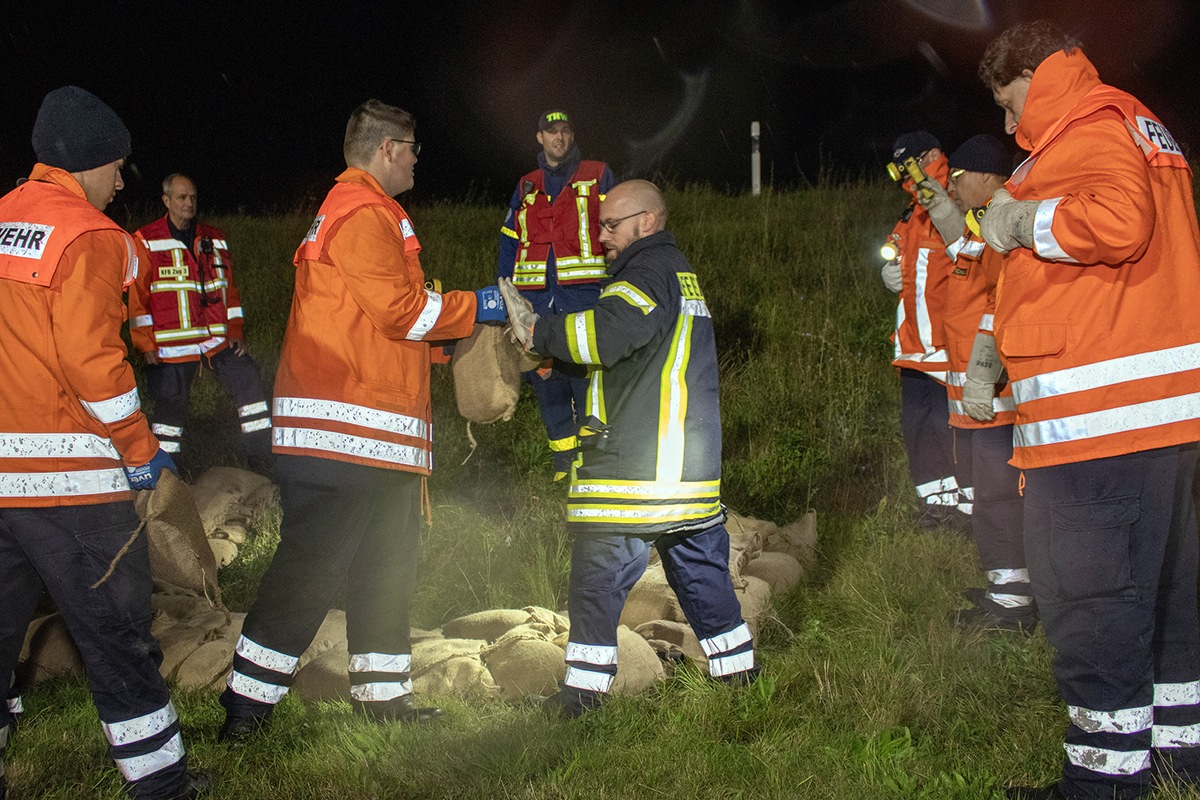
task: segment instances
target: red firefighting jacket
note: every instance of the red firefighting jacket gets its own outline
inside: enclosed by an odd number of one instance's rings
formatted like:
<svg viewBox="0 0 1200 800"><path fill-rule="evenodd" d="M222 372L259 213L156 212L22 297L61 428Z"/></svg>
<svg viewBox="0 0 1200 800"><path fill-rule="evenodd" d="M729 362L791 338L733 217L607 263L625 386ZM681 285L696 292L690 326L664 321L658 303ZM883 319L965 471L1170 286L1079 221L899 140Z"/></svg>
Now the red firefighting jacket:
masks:
<svg viewBox="0 0 1200 800"><path fill-rule="evenodd" d="M232 273L232 264L224 232L217 228L198 222L194 242L182 242L172 237L166 216L140 229L135 234L141 268L128 297L131 341L135 350L142 353L156 351L160 361L165 363L195 361L204 353L215 353L227 346L229 338L243 339L243 311Z"/></svg>

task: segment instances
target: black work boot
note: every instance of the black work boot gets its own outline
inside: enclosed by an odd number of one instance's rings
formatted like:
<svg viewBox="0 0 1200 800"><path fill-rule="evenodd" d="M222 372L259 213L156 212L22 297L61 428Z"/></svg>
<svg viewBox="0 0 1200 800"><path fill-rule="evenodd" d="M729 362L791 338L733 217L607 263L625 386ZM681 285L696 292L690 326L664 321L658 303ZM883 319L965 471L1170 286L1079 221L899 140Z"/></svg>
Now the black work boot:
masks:
<svg viewBox="0 0 1200 800"><path fill-rule="evenodd" d="M410 695L405 695L386 701L365 701L351 700L352 709L366 716L374 721L383 722L395 721L408 724L421 724L430 722L443 716L442 709L435 707L417 707Z"/></svg>
<svg viewBox="0 0 1200 800"><path fill-rule="evenodd" d="M181 791L171 796L168 800L194 800L211 788L212 782L210 774L204 770L189 771L185 773L184 786Z"/></svg>
<svg viewBox="0 0 1200 800"><path fill-rule="evenodd" d="M243 746L257 736L259 732L267 728L270 721L270 716L236 715L227 713L226 719L218 734L218 740L236 747Z"/></svg>

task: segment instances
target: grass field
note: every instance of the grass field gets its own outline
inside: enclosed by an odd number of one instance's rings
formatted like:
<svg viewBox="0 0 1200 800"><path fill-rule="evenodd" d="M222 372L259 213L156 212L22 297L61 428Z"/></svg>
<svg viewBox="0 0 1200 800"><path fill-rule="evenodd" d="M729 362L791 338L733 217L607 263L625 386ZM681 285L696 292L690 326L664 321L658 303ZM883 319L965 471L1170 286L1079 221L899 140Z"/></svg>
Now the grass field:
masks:
<svg viewBox="0 0 1200 800"><path fill-rule="evenodd" d="M688 670L641 697L617 698L599 712L573 722L552 721L535 708L438 697L449 719L428 730L364 723L340 703L306 706L290 696L280 705L270 735L237 751L215 741L223 713L211 694L175 693L193 764L216 774L213 798L812 798L816 800L987 800L1012 783L1047 783L1057 778L1066 717L1050 675L1051 652L1042 636L959 634L946 621L962 587L981 584L971 543L953 534L920 532L910 523L915 506L898 431L898 385L887 359L893 298L879 283L877 248L903 202L896 189L868 183L824 183L795 191L734 198L696 185L669 191L670 227L698 272L716 322L721 359L725 502L741 513L786 523L813 507L818 511L821 558L813 582L776 598L758 645L765 678L749 689L718 686ZM553 483L541 425L529 396L512 422L472 428L479 447L471 453L465 423L456 415L448 369L434 375L436 466L430 486L435 522L427 532L413 624L429 629L464 613L497 606L564 606L569 543L561 529L566 487ZM83 800L122 796L84 685L60 680L40 685L26 699L28 713L8 750L9 796ZM292 250L311 222L308 211L271 218L220 217L235 252L252 351L268 377L273 373L290 299ZM413 207L426 273L452 288L475 288L492 280L500 209L463 203ZM209 379L194 394L193 468L235 461L233 411ZM278 516L267 514L238 562L220 575L228 602L245 609L274 545ZM1166 786L1156 798L1200 798Z"/></svg>

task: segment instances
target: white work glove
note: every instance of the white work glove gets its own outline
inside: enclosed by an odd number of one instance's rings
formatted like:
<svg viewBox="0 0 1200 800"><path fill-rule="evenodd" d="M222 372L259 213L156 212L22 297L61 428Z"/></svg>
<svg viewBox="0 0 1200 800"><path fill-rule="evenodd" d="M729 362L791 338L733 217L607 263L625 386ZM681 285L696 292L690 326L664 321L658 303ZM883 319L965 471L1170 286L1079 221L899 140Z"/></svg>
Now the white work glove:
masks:
<svg viewBox="0 0 1200 800"><path fill-rule="evenodd" d="M978 332L975 337L963 387L963 395L962 404L968 416L979 422L990 422L995 416L993 401L996 391L996 384L1003 370L1003 366L998 354L994 336Z"/></svg>
<svg viewBox="0 0 1200 800"><path fill-rule="evenodd" d="M902 286L902 276L900 258L886 261L881 271L881 276L884 284L887 289L894 293L899 293Z"/></svg>
<svg viewBox="0 0 1200 800"><path fill-rule="evenodd" d="M995 250L1001 253L1006 253L1018 247L1033 248L1033 242L1035 215L1039 203L1035 200L1018 201L1005 188L1001 187L994 192L980 224L981 234L986 243Z"/></svg>
<svg viewBox="0 0 1200 800"><path fill-rule="evenodd" d="M519 291L508 278L500 278L498 284L505 303L510 324L514 333L524 349L528 352L532 346L533 327L539 318L529 301L521 295Z"/></svg>
<svg viewBox="0 0 1200 800"><path fill-rule="evenodd" d="M937 180L927 179L917 186L925 191L917 193L918 202L927 210L935 227L945 243L949 245L962 236L965 226L965 218L945 189Z"/></svg>

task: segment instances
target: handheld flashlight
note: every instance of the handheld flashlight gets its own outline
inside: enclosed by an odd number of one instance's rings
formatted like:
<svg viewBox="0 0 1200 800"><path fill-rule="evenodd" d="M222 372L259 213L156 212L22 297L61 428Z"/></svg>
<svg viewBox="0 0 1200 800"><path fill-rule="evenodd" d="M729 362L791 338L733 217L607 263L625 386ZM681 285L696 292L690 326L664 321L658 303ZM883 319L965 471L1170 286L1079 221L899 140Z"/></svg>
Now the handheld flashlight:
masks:
<svg viewBox="0 0 1200 800"><path fill-rule="evenodd" d="M927 176L916 157L910 156L902 162L888 162L887 171L892 180L899 183L903 182L905 178L911 179L917 187L917 191L924 200L930 200L933 196L933 192L921 185L927 180Z"/></svg>

